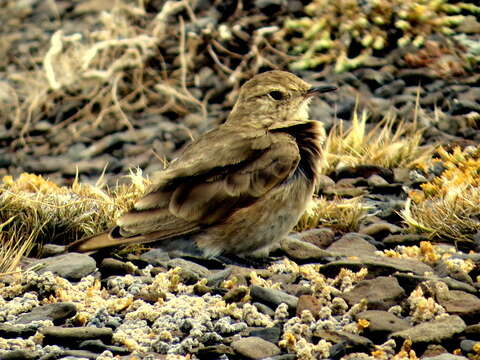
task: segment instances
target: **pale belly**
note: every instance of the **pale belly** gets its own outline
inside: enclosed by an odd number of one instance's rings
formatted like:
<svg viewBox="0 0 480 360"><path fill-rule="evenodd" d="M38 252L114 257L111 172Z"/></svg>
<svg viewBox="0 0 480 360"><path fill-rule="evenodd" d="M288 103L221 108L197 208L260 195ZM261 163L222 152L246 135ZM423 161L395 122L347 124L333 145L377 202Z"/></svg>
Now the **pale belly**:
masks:
<svg viewBox="0 0 480 360"><path fill-rule="evenodd" d="M223 253L229 253L242 256L265 256L270 249L276 246L278 242L290 232L304 212L313 194L313 185L302 176L298 178L282 186L247 208L239 210L230 216L224 224L211 227L203 233L194 237L197 245L205 251L207 255L214 256Z"/></svg>

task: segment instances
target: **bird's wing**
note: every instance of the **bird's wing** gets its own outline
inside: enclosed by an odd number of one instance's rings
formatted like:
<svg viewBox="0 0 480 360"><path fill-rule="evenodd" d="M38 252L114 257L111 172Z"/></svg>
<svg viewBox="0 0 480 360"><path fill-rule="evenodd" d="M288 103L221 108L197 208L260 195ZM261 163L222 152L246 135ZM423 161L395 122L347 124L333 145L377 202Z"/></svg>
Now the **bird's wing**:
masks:
<svg viewBox="0 0 480 360"><path fill-rule="evenodd" d="M298 146L290 135L278 133L273 134L262 130L240 131L224 126L206 134L190 145L179 158L167 170L160 172L155 176L149 193L137 202L132 210L121 217L117 222L123 235L133 235L160 230L168 231L168 236L172 236L171 231L185 233L216 222L227 217L234 211L250 204L289 177L295 170L300 159Z"/></svg>
<svg viewBox="0 0 480 360"><path fill-rule="evenodd" d="M73 248L85 251L116 244L148 242L194 233L206 226L214 224L226 218L238 209L248 206L287 179L296 169L300 159L299 150L294 138L285 133L270 133L264 130L241 130L227 126L222 126L201 137L189 145L178 159L171 164L169 168L154 175L152 185L146 195L135 204L133 209L126 213L117 220L117 225L108 236L90 238L84 243L79 243ZM103 245L96 248L95 240Z"/></svg>

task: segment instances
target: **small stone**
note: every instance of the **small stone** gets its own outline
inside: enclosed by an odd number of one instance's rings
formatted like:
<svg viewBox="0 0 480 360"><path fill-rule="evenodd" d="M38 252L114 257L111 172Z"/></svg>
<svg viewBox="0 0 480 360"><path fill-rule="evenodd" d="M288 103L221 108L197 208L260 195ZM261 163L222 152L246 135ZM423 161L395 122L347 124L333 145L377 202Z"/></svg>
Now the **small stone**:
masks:
<svg viewBox="0 0 480 360"><path fill-rule="evenodd" d="M411 327L408 321L399 318L390 312L378 310L369 310L362 312L355 315L356 320L364 319L369 321L369 326L364 329L364 333L368 336L379 337L385 337L393 332L400 331L407 329Z"/></svg>
<svg viewBox="0 0 480 360"><path fill-rule="evenodd" d="M381 276L371 280L365 280L361 281L351 290L341 295L351 306L358 303L363 299L367 300L369 309L381 310L385 310L399 303L405 296L405 292L400 286L396 278L392 277L385 277Z"/></svg>
<svg viewBox="0 0 480 360"><path fill-rule="evenodd" d="M223 354L224 355L234 355L234 350L229 346L222 344L218 344L220 345L214 345L202 347L198 349L197 354L200 359L222 359Z"/></svg>
<svg viewBox="0 0 480 360"><path fill-rule="evenodd" d="M130 353L130 351L124 347L104 344L101 340L96 339L94 340L86 340L81 343L80 342L79 349L84 350L91 351L97 353L101 353L104 351L110 351L114 354L119 355L126 355Z"/></svg>
<svg viewBox="0 0 480 360"><path fill-rule="evenodd" d="M223 297L226 303L231 303L238 302L245 297L248 293L248 288L244 287L237 287L228 291Z"/></svg>
<svg viewBox="0 0 480 360"><path fill-rule="evenodd" d="M409 339L414 343L428 343L432 342L439 343L444 340L449 339L455 335L461 333L465 330L466 326L465 322L457 315L453 315L443 318L423 323L420 324L405 330L394 332L390 337L401 343L405 340Z"/></svg>
<svg viewBox="0 0 480 360"><path fill-rule="evenodd" d="M371 87L377 88L377 87L393 81L395 80L393 73L380 71L368 68L364 69L359 69L355 72L360 79Z"/></svg>
<svg viewBox="0 0 480 360"><path fill-rule="evenodd" d="M49 320L53 321L55 323L61 323L65 320L69 318L74 316L77 312L76 307L73 303L65 302L58 302L60 303L49 304L33 308L30 312L20 315L15 321L16 324L26 324L30 323L34 321Z"/></svg>
<svg viewBox="0 0 480 360"><path fill-rule="evenodd" d="M159 248L155 248L148 251L140 255L140 259L149 263L155 266L159 266L166 267L167 262L171 259L167 252Z"/></svg>
<svg viewBox="0 0 480 360"><path fill-rule="evenodd" d="M255 337L251 336L253 337L242 338L239 340L232 342L231 347L238 353L248 359L264 359L272 356L279 355L281 352L279 348L274 344L267 341L259 337Z"/></svg>
<svg viewBox="0 0 480 360"><path fill-rule="evenodd" d="M357 270L364 267L368 269L370 277L371 276L389 275L395 272L410 272L419 275L423 275L428 272L432 272L432 268L419 260L398 258L389 258L382 256L360 256L340 260L332 261L324 265L320 268L320 272L328 276L336 276L341 268L347 268Z"/></svg>
<svg viewBox="0 0 480 360"><path fill-rule="evenodd" d="M116 275L135 274L135 267L131 264L129 264L119 260L111 258L104 258L101 263L99 269L103 277L107 277L109 276Z"/></svg>
<svg viewBox="0 0 480 360"><path fill-rule="evenodd" d="M343 96L338 96L336 111L336 115L338 119L348 120L352 119L352 116L356 108L357 104L354 97L353 96L349 96L341 95Z"/></svg>
<svg viewBox="0 0 480 360"><path fill-rule="evenodd" d="M394 247L398 245L402 245L409 246L416 245L420 244L420 242L429 240L427 236L418 234L391 234L383 238L382 242L390 247Z"/></svg>
<svg viewBox="0 0 480 360"><path fill-rule="evenodd" d="M437 79L437 76L430 70L426 68L411 69L405 68L406 69L401 69L397 71L396 77L405 81L408 86L418 86L419 84L423 85L428 84L432 82ZM445 82L443 80L443 86L445 86Z"/></svg>
<svg viewBox="0 0 480 360"><path fill-rule="evenodd" d="M453 103L451 111L451 115L465 115L470 113L473 112L479 113L480 111L480 105L473 101L460 99L456 99Z"/></svg>
<svg viewBox="0 0 480 360"><path fill-rule="evenodd" d="M90 351L84 350L74 350L68 349L63 351L62 358L60 359L65 360L75 360L79 358L84 359L90 359L94 360L97 359L99 354Z"/></svg>
<svg viewBox="0 0 480 360"><path fill-rule="evenodd" d="M10 351L6 353L3 353L0 357L1 360L31 360L38 359L40 355L36 352L29 350L13 350L15 351Z"/></svg>
<svg viewBox="0 0 480 360"><path fill-rule="evenodd" d="M377 186L388 185L389 183L382 177L376 174L374 174L368 178L367 181L369 185L374 187Z"/></svg>
<svg viewBox="0 0 480 360"><path fill-rule="evenodd" d="M45 244L41 249L41 257L44 258L55 256L62 254L66 252L66 247L62 245L52 244Z"/></svg>
<svg viewBox="0 0 480 360"><path fill-rule="evenodd" d="M292 235L283 238L280 242L280 247L287 255L293 259L298 260L319 260L328 257L332 256L330 253L308 242L297 239Z"/></svg>
<svg viewBox="0 0 480 360"><path fill-rule="evenodd" d="M475 324L469 325L468 325L466 329L465 328L465 333L469 338L473 338L476 340L480 340L480 323Z"/></svg>
<svg viewBox="0 0 480 360"><path fill-rule="evenodd" d="M180 267L181 269L180 276L186 284L192 284L203 278L207 278L210 274L210 271L205 267L195 263L194 262L179 258L175 258L167 262L167 268L173 268Z"/></svg>
<svg viewBox="0 0 480 360"><path fill-rule="evenodd" d="M104 172L107 166L109 172L113 172L120 171L122 167L120 160L110 155L104 154L104 155L91 159L78 161L74 163L70 161L62 165L61 172L68 176L74 176L77 174L100 175Z"/></svg>
<svg viewBox="0 0 480 360"><path fill-rule="evenodd" d="M480 314L480 299L475 295L467 293L463 291L455 290L450 290L447 292L437 293L437 300L440 305L444 307L446 311L450 314L454 314L462 316L462 318L474 318Z"/></svg>
<svg viewBox="0 0 480 360"><path fill-rule="evenodd" d="M279 327L275 326L275 327L264 328L258 329L254 329L250 331L250 336L259 337L271 343L276 343L279 341L281 333L281 329Z"/></svg>
<svg viewBox="0 0 480 360"><path fill-rule="evenodd" d="M321 191L322 190L326 187L335 185L335 182L331 178L326 175L320 174L317 186L317 190Z"/></svg>
<svg viewBox="0 0 480 360"><path fill-rule="evenodd" d="M219 287L222 282L228 279L232 272L233 271L231 267L226 268L226 269L218 271L210 271L210 275L207 278L207 286L215 287Z"/></svg>
<svg viewBox="0 0 480 360"><path fill-rule="evenodd" d="M80 343L81 341L99 339L105 342L110 342L113 335L113 330L110 328L82 327L65 328L58 326L49 326L41 329L40 331L44 336L43 344L60 344L65 345L65 343Z"/></svg>
<svg viewBox="0 0 480 360"><path fill-rule="evenodd" d="M69 253L42 259L43 267L36 271L41 274L45 272L49 271L62 277L73 280L78 280L90 274L96 270L96 263L94 259L88 255L77 253Z"/></svg>
<svg viewBox="0 0 480 360"><path fill-rule="evenodd" d="M298 301L297 297L286 293L280 290L273 289L261 287L257 285L251 285L250 290L250 294L254 300L262 302L268 305L271 305L275 308L282 303L288 304L289 309L294 310L296 309Z"/></svg>
<svg viewBox="0 0 480 360"><path fill-rule="evenodd" d="M438 276L443 277L449 276L450 277L459 281L461 281L471 285L473 285L473 281L469 274L465 271L460 268L457 267L453 268L447 264L444 260L440 260L436 265L435 268L435 272Z"/></svg>
<svg viewBox="0 0 480 360"><path fill-rule="evenodd" d="M476 344L477 348L480 344L479 342L467 339L466 340L462 340L460 343L460 347L463 352L468 353L472 352L474 351L474 347Z"/></svg>
<svg viewBox="0 0 480 360"><path fill-rule="evenodd" d="M302 312L305 310L309 310L312 314L314 317L318 319L318 316L323 307L323 306L319 299L311 295L301 295L298 300L296 313L297 317L301 317Z"/></svg>
<svg viewBox="0 0 480 360"><path fill-rule="evenodd" d="M360 234L370 235L376 239L382 239L388 235L401 232L402 228L393 224L387 222L381 221L376 222L361 228L359 231Z"/></svg>
<svg viewBox="0 0 480 360"><path fill-rule="evenodd" d="M3 323L0 323L0 338L16 338L20 337L23 338L27 338L35 334L37 330L37 327L33 325L15 325Z"/></svg>
<svg viewBox="0 0 480 360"><path fill-rule="evenodd" d="M336 359L340 358L342 354L358 351L365 351L369 352L373 349L373 344L371 340L363 336L351 333L346 331L330 330L316 330L316 336L330 342L334 344L330 350L330 358Z"/></svg>
<svg viewBox="0 0 480 360"><path fill-rule="evenodd" d="M378 249L366 240L365 241L365 236L357 233L347 233L340 238L327 248L327 251L335 255L348 256L373 255Z"/></svg>
<svg viewBox="0 0 480 360"><path fill-rule="evenodd" d="M269 316L274 317L275 313L276 312L266 305L258 302L254 302L253 304L257 309L260 312L264 314Z"/></svg>
<svg viewBox="0 0 480 360"><path fill-rule="evenodd" d="M310 229L297 234L301 240L307 242L316 246L323 249L331 245L334 239L335 235L334 231L329 228L313 228L315 229Z"/></svg>

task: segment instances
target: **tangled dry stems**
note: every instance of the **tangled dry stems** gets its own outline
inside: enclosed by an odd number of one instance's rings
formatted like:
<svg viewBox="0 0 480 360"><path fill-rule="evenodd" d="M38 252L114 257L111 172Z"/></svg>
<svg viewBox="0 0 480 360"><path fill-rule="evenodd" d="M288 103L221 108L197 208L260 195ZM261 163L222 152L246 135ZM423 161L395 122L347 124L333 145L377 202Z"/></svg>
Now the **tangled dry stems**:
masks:
<svg viewBox="0 0 480 360"><path fill-rule="evenodd" d="M144 2L116 1L112 9L101 13L94 28L82 29L80 33L67 34L61 28L52 35L48 49L38 49L42 60L30 59L30 63L21 63L16 72L7 73L7 82L0 84L0 113L5 113L7 125L12 127L20 137L12 146L21 147L33 142L29 135L39 121L44 120L54 124L47 139L52 145L52 151L56 153L64 152L72 142L86 139L98 129L108 133L126 128L131 129L140 124L140 114L159 115L169 112L183 115L194 112L200 112L206 121L208 100L225 89L211 89L205 93L192 94L190 90L198 80L198 73L204 64L211 66L211 58L215 63L215 69L228 86L234 88L226 103L232 104L241 82L257 73L261 67L278 68L282 66L269 58L288 59L286 55L272 47L267 38L279 28L274 26L258 28L251 36L240 29L258 21L258 17L242 17L240 27L230 27L224 24L217 28L212 22L192 31L197 19L189 1L166 1L155 16L146 12ZM226 45L236 37L250 43L249 52L238 54L228 50ZM56 136L61 131L69 134L66 141L64 136Z"/></svg>

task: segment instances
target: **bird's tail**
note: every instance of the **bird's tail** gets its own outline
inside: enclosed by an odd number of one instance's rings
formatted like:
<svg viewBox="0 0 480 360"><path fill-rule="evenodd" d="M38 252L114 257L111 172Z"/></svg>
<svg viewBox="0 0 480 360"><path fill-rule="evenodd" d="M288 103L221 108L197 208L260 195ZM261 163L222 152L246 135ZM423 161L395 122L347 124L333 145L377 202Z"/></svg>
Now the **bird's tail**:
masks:
<svg viewBox="0 0 480 360"><path fill-rule="evenodd" d="M95 235L75 241L68 245L67 244L66 250L70 252L91 252L106 248L129 244L148 243L169 239L171 237L166 235L164 231L159 231L127 237L122 236L118 227L114 227L113 229L107 232Z"/></svg>
<svg viewBox="0 0 480 360"><path fill-rule="evenodd" d="M98 234L85 238L80 239L72 243L67 246L67 251L72 252L89 252L98 250L103 248L116 246L119 244L118 239L114 239L110 236L110 232L106 232L104 233Z"/></svg>

